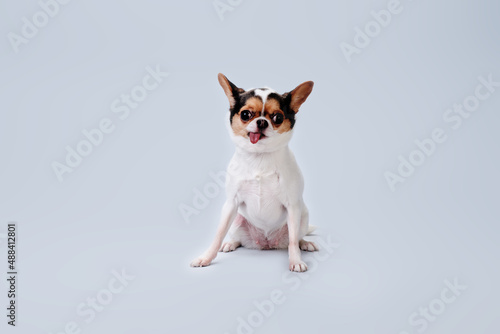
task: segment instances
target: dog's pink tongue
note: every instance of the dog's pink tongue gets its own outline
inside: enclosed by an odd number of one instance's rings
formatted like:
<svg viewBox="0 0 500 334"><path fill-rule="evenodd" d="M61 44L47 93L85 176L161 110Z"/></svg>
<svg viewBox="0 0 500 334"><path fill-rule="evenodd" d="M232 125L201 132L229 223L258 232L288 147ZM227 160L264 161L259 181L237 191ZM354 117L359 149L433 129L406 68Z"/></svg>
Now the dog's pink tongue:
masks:
<svg viewBox="0 0 500 334"><path fill-rule="evenodd" d="M259 140L261 136L261 133L257 132L250 132L249 137L250 135L250 140L252 144L256 144Z"/></svg>

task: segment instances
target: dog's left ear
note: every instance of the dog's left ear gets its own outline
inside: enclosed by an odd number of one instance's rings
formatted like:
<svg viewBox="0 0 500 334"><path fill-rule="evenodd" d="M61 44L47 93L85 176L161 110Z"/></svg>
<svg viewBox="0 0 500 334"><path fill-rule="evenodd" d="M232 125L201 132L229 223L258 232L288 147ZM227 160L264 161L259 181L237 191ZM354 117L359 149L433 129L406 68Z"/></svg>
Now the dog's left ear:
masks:
<svg viewBox="0 0 500 334"><path fill-rule="evenodd" d="M218 76L218 80L226 95L229 101L231 110L234 106L235 106L238 95L245 92L246 91L236 86L230 81L228 80L226 76L219 72Z"/></svg>
<svg viewBox="0 0 500 334"><path fill-rule="evenodd" d="M312 91L314 85L313 81L308 81L299 85L292 91L284 94L283 96L288 103L291 109L296 113L299 111L299 107L304 103Z"/></svg>

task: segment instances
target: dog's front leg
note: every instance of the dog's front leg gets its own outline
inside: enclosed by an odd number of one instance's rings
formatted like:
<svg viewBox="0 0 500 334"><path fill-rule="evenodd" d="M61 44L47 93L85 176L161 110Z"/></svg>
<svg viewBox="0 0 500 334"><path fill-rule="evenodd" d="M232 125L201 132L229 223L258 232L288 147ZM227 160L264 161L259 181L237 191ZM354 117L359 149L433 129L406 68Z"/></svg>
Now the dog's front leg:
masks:
<svg viewBox="0 0 500 334"><path fill-rule="evenodd" d="M199 257L191 262L191 267L199 267L208 266L216 256L229 229L237 213L238 204L237 204L235 199L231 200L227 200L224 205L222 211L221 220L219 224L215 238L211 245L204 254Z"/></svg>
<svg viewBox="0 0 500 334"><path fill-rule="evenodd" d="M288 253L289 251L289 267L290 271L299 272L303 272L307 270L307 265L301 259L301 252L299 246L299 235L301 219L301 215L302 211L299 204L295 204L288 207L287 208L288 217L287 221L289 236Z"/></svg>

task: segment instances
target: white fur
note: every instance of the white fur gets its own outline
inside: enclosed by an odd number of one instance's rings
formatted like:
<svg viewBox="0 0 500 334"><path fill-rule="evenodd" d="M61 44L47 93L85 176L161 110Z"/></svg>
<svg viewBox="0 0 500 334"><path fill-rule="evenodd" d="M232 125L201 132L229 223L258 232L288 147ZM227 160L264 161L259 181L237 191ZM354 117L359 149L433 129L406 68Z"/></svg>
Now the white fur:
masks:
<svg viewBox="0 0 500 334"><path fill-rule="evenodd" d="M293 134L293 130L280 134L271 126L269 126L262 132L266 137L260 140L257 144L253 144L245 137L235 135L231 128L229 122L227 122L227 126L231 139L235 143L237 148L249 153L269 153L277 151L287 146ZM248 132L258 132L257 121L259 119L265 119L265 117L260 117L251 121L246 128ZM225 119L229 119L229 115Z"/></svg>
<svg viewBox="0 0 500 334"><path fill-rule="evenodd" d="M227 198L222 211L222 218L214 241L209 249L201 256L192 262L192 266L208 266L216 256L219 250L225 252L232 251L241 245L252 248L252 242L247 235L243 235L233 228L233 239L221 245L234 219L239 219L240 215L249 223L263 231L266 236L270 235L288 224L288 232L289 236L288 245L290 265L290 270L301 272L307 270L307 266L301 259L300 249L308 251L317 250L317 246L302 239L309 231L307 208L302 197L304 185L303 178L294 156L288 146L293 130L280 134L270 126L265 129L264 136L256 144L252 144L248 138L235 135L229 125L229 133L236 146L236 150L229 165L226 182L226 194ZM262 98L264 105L267 97L273 90L263 90L257 89L255 94ZM246 129L250 132L257 132L256 119L248 124Z"/></svg>
<svg viewBox="0 0 500 334"><path fill-rule="evenodd" d="M267 87L263 88L265 89L255 89L254 92L255 95L260 97L262 100L263 107L262 111L264 111L265 103L266 105L267 97L272 93L276 93L275 91Z"/></svg>

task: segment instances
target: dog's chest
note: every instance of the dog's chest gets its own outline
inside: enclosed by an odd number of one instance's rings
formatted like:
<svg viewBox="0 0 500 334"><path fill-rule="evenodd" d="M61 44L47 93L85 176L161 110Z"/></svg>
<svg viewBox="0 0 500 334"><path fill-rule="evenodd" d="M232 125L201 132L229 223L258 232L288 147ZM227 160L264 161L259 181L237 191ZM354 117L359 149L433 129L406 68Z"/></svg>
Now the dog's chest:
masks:
<svg viewBox="0 0 500 334"><path fill-rule="evenodd" d="M250 223L264 230L271 230L278 227L283 224L286 218L286 212L281 201L282 196L281 191L279 174L276 172L257 172L247 175L240 183L238 193L238 197L241 203L240 208L244 216L248 219Z"/></svg>

